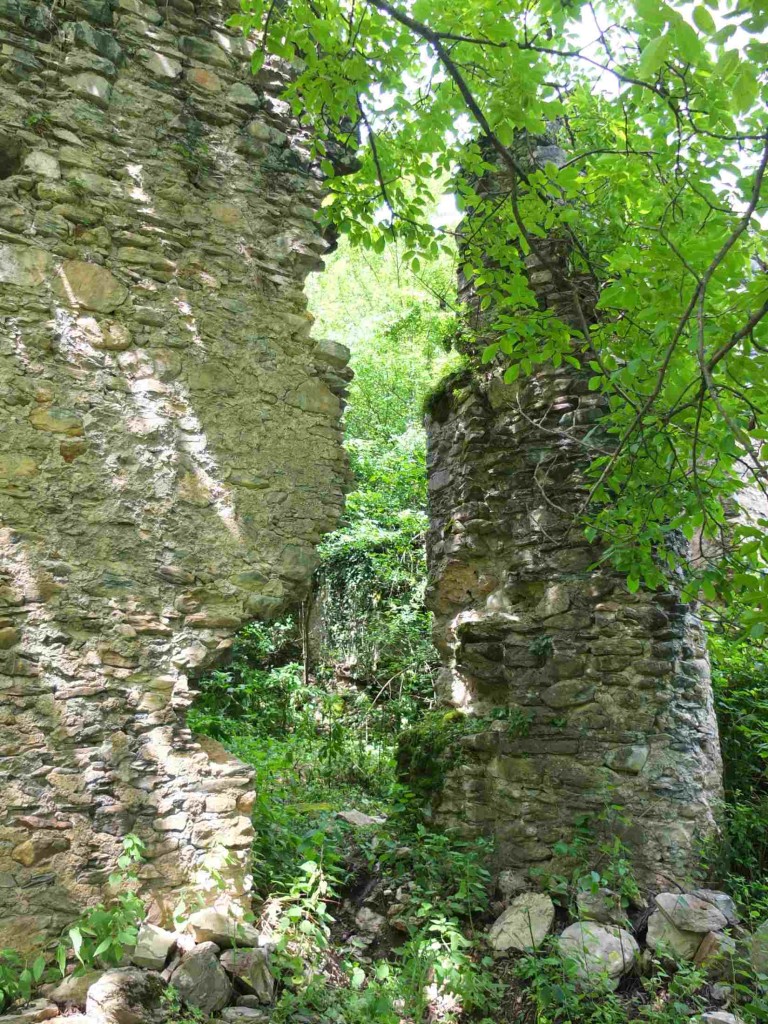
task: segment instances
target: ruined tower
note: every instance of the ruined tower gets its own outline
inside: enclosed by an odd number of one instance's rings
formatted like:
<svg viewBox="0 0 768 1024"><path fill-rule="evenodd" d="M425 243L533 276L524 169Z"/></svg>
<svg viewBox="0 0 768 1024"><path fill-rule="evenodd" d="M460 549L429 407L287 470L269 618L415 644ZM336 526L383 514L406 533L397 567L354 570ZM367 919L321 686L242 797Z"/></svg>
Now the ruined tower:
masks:
<svg viewBox="0 0 768 1024"><path fill-rule="evenodd" d="M722 791L720 756L705 635L693 607L682 603L674 578L665 591L629 593L625 579L603 560L604 549L588 543L575 519L587 493L583 473L595 451L584 441L601 419L601 397L588 389L588 374L567 366L541 368L511 384L503 383L503 366L483 367L476 358L469 372L449 381L432 402L427 421L431 527L428 538L431 606L435 616L435 638L442 660L441 699L480 719L478 730L464 737L458 763L447 778L437 810L440 821L467 833L492 835L498 867L526 870L551 864L554 844L572 839L578 822L591 821L586 830L595 839L602 828L620 836L630 848L639 875L647 882L665 886L688 879L698 864L701 841L713 834ZM568 244L551 237L527 258L528 276L539 303L576 330L582 327L573 299L582 290L581 313L594 318L594 299L570 266ZM492 316L475 325L481 338ZM553 145L546 146L541 159L553 159ZM504 187L491 175L487 188Z"/></svg>

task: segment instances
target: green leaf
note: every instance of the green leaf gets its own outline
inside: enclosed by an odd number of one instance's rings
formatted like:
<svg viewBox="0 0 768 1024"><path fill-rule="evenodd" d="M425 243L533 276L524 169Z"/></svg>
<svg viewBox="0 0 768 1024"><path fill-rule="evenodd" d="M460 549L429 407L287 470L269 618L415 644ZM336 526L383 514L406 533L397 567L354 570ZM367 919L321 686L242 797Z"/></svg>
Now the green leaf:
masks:
<svg viewBox="0 0 768 1024"><path fill-rule="evenodd" d="M713 34L716 30L716 24L711 14L706 7L700 5L694 8L693 13L693 20L697 28L702 32L708 35Z"/></svg>
<svg viewBox="0 0 768 1024"><path fill-rule="evenodd" d="M741 66L733 84L732 93L736 110L741 113L749 109L759 94L759 85L755 68L745 62Z"/></svg>
<svg viewBox="0 0 768 1024"><path fill-rule="evenodd" d="M641 53L638 68L638 72L641 76L645 77L653 75L661 66L664 62L668 54L670 40L668 35L653 38L643 49Z"/></svg>
<svg viewBox="0 0 768 1024"><path fill-rule="evenodd" d="M73 951L75 955L82 963L83 961L80 955L83 943L83 936L79 926L74 926L69 929L68 935L70 939Z"/></svg>
<svg viewBox="0 0 768 1024"><path fill-rule="evenodd" d="M682 20L674 26L673 31L675 42L682 57L689 63L694 64L700 59L703 53L701 40L691 25Z"/></svg>

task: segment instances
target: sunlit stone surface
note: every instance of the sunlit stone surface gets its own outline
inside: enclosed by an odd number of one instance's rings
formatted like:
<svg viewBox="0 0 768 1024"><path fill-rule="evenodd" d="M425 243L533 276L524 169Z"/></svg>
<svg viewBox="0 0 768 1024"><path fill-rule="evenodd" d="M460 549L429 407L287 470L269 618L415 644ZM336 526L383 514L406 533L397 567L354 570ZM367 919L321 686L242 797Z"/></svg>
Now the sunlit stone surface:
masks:
<svg viewBox="0 0 768 1024"><path fill-rule="evenodd" d="M245 42L222 27L227 10L211 0L0 0L0 418L0 769L0 947L32 944L41 933L55 932L99 893L129 830L145 839L150 859L140 872L161 924L189 881L203 887L215 865L235 895L248 890L247 857L252 836L250 774L214 743L198 744L183 725L193 676L225 654L235 631L252 617L271 615L302 594L315 563L314 546L340 513L347 472L340 444L339 415L346 373L339 352L312 340L302 285L326 248L311 220L321 197L301 136L280 99L280 71L250 75Z"/></svg>

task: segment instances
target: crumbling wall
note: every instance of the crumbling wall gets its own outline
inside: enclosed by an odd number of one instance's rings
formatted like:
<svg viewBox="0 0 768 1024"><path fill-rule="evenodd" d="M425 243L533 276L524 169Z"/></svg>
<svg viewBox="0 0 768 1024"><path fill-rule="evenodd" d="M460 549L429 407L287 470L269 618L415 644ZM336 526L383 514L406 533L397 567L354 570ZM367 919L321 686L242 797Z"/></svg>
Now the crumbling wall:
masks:
<svg viewBox="0 0 768 1024"><path fill-rule="evenodd" d="M590 835L599 836L598 820L608 812L603 831L618 833L630 847L637 869L646 882L665 886L686 880L698 865L701 840L714 833L721 794L721 765L705 635L693 608L683 603L672 579L666 592L629 594L625 581L603 561L604 550L587 542L576 518L587 492L582 474L592 457L584 437L599 424L601 399L587 385L589 374L567 367L543 369L511 385L503 382L503 367L477 367L446 384L427 417L431 525L428 538L431 607L435 615L435 637L443 665L440 680L442 700L482 719L476 732L464 738L458 765L448 775L437 812L443 823L466 832L493 835L498 867L525 870L552 862L554 844L572 838L577 820L591 815ZM574 295L582 291L582 312L595 316L589 289L570 269L567 246L551 238L527 258L530 282L541 305L578 330ZM494 312L474 324L483 341ZM465 298L473 305L471 290L465 285ZM548 144L544 158L558 151Z"/></svg>
<svg viewBox="0 0 768 1024"><path fill-rule="evenodd" d="M346 350L312 340L302 282L327 248L311 221L322 196L300 133L279 93L283 82L278 68L251 78L246 43L223 27L231 6L208 0L0 0L0 652L0 808L0 947L27 945L62 926L99 893L129 830L147 842L149 859L140 872L160 916L190 880L198 882L212 848L222 846L231 856L223 871L234 894L246 891L252 795L249 771L214 744L196 742L183 723L194 675L225 654L237 629L252 617L269 616L302 596L315 563L314 546L339 515L348 476L338 429Z"/></svg>

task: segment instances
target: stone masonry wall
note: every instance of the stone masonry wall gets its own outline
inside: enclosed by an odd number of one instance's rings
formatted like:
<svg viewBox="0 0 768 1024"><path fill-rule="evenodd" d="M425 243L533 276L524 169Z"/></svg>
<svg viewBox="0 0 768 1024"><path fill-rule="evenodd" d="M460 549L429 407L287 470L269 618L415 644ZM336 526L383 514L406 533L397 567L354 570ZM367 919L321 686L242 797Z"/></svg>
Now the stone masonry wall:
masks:
<svg viewBox="0 0 768 1024"><path fill-rule="evenodd" d="M588 375L568 368L544 370L510 385L503 384L503 369L478 368L447 385L427 420L431 526L428 539L431 606L435 615L435 638L442 658L441 693L444 702L489 720L479 733L465 737L461 760L446 781L437 813L445 825L494 836L498 867L524 870L551 863L553 845L572 836L578 816L599 816L612 804L622 805L626 823L606 822L606 830L622 833L644 881L665 887L688 878L698 863L699 841L714 832L721 791L721 766L705 636L693 609L682 603L672 584L667 592L629 594L625 581L606 566L594 569L604 551L588 543L573 518L585 496L582 473L590 457L582 442L600 420L600 398L586 387ZM583 289L568 267L567 249L550 238L538 256L528 256L529 277L540 303L577 328L572 288ZM588 316L594 315L587 290L582 301Z"/></svg>
<svg viewBox="0 0 768 1024"><path fill-rule="evenodd" d="M0 0L0 693L0 946L29 946L66 923L101 892L127 831L137 832L149 846L142 882L156 900L155 917L166 915L186 883L203 875L212 850L223 846L231 857L223 872L234 895L246 892L252 795L249 772L214 743L197 743L183 724L194 676L226 654L236 630L249 619L273 614L303 594L315 563L314 546L340 513L348 473L340 442L339 418L345 378L346 350L312 340L302 282L327 247L311 221L322 196L299 132L282 100L279 68L250 77L245 41L223 28L230 7L206 0Z"/></svg>

